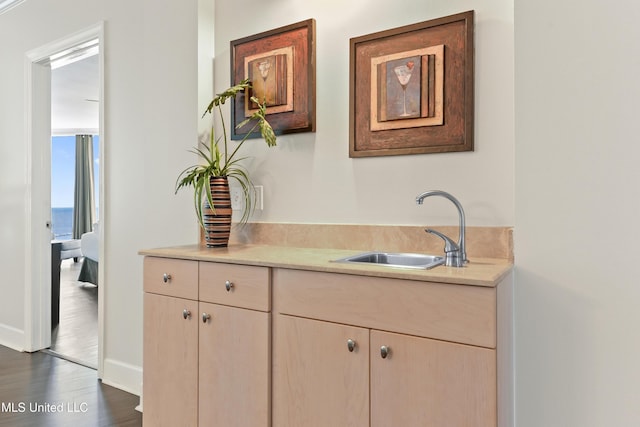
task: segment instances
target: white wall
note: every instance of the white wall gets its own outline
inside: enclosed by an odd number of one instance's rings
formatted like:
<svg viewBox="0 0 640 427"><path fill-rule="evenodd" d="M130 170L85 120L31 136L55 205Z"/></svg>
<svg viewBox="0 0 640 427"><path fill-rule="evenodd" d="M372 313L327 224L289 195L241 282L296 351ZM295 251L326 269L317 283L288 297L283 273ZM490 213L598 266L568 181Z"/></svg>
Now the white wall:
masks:
<svg viewBox="0 0 640 427"><path fill-rule="evenodd" d="M516 321L516 414L518 427L566 427L637 426L640 421L640 281L635 269L639 256L640 169L637 164L640 157L638 106L640 95L640 27L640 3L628 0L612 4L599 1L516 0L515 5L516 92L515 243L516 274L515 293Z"/></svg>
<svg viewBox="0 0 640 427"><path fill-rule="evenodd" d="M198 117L211 93L210 77L214 74L217 91L229 86L229 41L313 17L317 22L317 132L285 136L279 139L279 147L269 151L261 144L251 144L252 170L258 184L265 184L266 208L256 219L261 221L408 224L457 224L454 208L444 200L430 202L429 213L414 204L415 195L426 189L439 188L455 193L465 206L469 225L513 225L513 203L513 13L511 0L492 0L479 3L469 0L439 1L407 0L400 5L378 0L300 2L292 0L215 0L215 11L206 0L121 1L91 0L79 3L71 0L27 2L0 17L0 188L0 269L4 274L0 287L0 344L14 343L23 335L25 208L26 167L30 157L24 146L24 53L101 21L105 20L105 125L104 134L105 236L105 379L136 392L139 388L142 347L142 262L137 253L140 248L195 242L197 233L188 192L173 196L176 173L194 160L185 150L195 143ZM476 152L358 159L348 159L348 80L349 38L472 9L476 9ZM215 37L214 73L207 55L213 55L210 40L198 40L198 31L201 38Z"/></svg>
<svg viewBox="0 0 640 427"><path fill-rule="evenodd" d="M513 52L514 14L513 1L436 1L408 0L399 5L377 0L297 2L292 0L216 0L215 64L216 90L224 89L229 82L228 41L312 17L317 19L317 133L283 136L277 149L268 152L260 143L251 152L258 182L265 185L267 208L258 219L266 221L385 223L422 224L428 220L456 223L447 205L437 217L413 206L414 194L428 188L442 188L456 194L466 206L470 225L515 225L516 265L516 414L518 427L634 426L640 418L640 382L639 283L631 269L637 258L639 196L637 100L640 94L639 4L628 0L614 7L598 1L515 1L515 73ZM24 146L24 52L105 19L106 23L106 200L108 217L105 353L114 371L136 371L141 363L141 260L135 253L140 248L195 240L189 195L172 196L174 173L192 159L183 152L195 139L195 118L203 106L196 99L196 1L151 2L44 0L25 3L0 17L0 272L0 344L20 337L23 329L23 299L26 165L29 158ZM348 160L348 38L470 9L476 9L476 152L464 153Z"/></svg>
<svg viewBox="0 0 640 427"><path fill-rule="evenodd" d="M229 41L311 18L316 18L317 43L316 96L317 132L282 136L279 140L279 148L268 149L264 143L256 141L242 148L254 158L251 167L256 184L265 185L265 211L256 213L254 220L273 222L375 223L380 224L458 224L455 209L447 200L433 200L418 208L414 202L416 194L429 189L441 189L449 191L459 198L465 208L469 225L513 225L513 18L512 1L494 0L479 2L465 0L443 1L406 0L394 3L383 0L361 0L347 1L329 0L301 2L294 0L263 1L255 0L216 0L215 41L215 87L218 92L229 86ZM465 11L476 10L476 106L475 152L352 159L348 158L349 136L349 38Z"/></svg>
<svg viewBox="0 0 640 427"><path fill-rule="evenodd" d="M0 183L0 271L4 272L0 286L0 343L19 348L24 346L24 303L26 199L27 169L30 159L25 143L25 53L105 20L105 105L104 152L105 252L102 256L105 272L104 293L105 303L104 380L136 392L140 389L142 356L142 259L136 253L141 248L193 242L198 238L189 194L173 195L175 178L183 166L193 160L186 150L196 142L197 103L197 0L136 1L138 2L97 0L81 2L70 0L43 0L38 2L28 1L0 16Z"/></svg>

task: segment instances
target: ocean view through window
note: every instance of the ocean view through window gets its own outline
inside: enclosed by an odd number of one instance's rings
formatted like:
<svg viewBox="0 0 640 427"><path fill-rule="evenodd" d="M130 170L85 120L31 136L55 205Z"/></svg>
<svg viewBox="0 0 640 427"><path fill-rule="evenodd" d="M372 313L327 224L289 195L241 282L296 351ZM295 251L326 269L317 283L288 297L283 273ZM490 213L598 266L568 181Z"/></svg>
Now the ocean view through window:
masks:
<svg viewBox="0 0 640 427"><path fill-rule="evenodd" d="M52 240L68 240L72 238L75 168L75 135L70 136L52 136L51 155L51 209L52 231ZM93 135L94 169L94 190L96 205L95 219L98 220L99 188L99 135Z"/></svg>

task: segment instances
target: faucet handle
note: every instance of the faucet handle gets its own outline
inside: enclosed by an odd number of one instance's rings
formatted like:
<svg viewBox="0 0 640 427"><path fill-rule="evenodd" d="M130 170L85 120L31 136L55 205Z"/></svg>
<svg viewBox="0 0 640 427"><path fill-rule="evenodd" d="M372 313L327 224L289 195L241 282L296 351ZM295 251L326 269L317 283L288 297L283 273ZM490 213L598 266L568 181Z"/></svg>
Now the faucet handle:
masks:
<svg viewBox="0 0 640 427"><path fill-rule="evenodd" d="M461 254L460 246L455 242L445 235L437 231L430 229L425 229L426 232L433 234L443 239L445 243L445 265L452 267L463 267L466 260L464 254Z"/></svg>
<svg viewBox="0 0 640 427"><path fill-rule="evenodd" d="M445 250L444 248L445 253L447 253L459 251L459 247L457 243L452 240L447 236L435 230L428 228L424 230L428 233L433 234L443 239L445 243Z"/></svg>

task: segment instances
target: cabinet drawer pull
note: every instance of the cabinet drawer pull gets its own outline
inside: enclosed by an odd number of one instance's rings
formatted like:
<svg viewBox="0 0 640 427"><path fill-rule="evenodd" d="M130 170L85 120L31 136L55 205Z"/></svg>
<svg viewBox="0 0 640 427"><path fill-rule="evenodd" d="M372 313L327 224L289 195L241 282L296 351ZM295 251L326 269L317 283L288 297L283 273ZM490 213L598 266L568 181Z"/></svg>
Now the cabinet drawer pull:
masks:
<svg viewBox="0 0 640 427"><path fill-rule="evenodd" d="M168 283L172 278L173 277L169 274L165 273L163 275L163 281L164 283Z"/></svg>
<svg viewBox="0 0 640 427"><path fill-rule="evenodd" d="M186 319L191 317L191 311L187 309L184 309L182 315L183 313L183 318Z"/></svg>
<svg viewBox="0 0 640 427"><path fill-rule="evenodd" d="M211 317L211 315L206 313L202 313L202 319L203 323L207 323L207 322Z"/></svg>
<svg viewBox="0 0 640 427"><path fill-rule="evenodd" d="M227 280L225 283L225 287L228 292L232 289L234 285L231 281Z"/></svg>
<svg viewBox="0 0 640 427"><path fill-rule="evenodd" d="M348 351L351 352L355 351L356 343L354 340L350 339L348 339L347 342Z"/></svg>
<svg viewBox="0 0 640 427"><path fill-rule="evenodd" d="M389 355L391 351L391 350L389 347L385 346L381 346L380 351L381 357L384 359L386 359Z"/></svg>

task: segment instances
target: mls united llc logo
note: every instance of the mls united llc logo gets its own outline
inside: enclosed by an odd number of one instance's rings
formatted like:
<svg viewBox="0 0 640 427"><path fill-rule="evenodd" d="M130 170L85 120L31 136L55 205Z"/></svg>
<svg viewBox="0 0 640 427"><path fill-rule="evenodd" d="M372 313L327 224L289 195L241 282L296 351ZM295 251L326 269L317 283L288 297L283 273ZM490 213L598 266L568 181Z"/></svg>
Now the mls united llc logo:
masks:
<svg viewBox="0 0 640 427"><path fill-rule="evenodd" d="M1 402L0 407L2 413L55 413L59 412L74 413L86 413L88 410L88 405L85 401L80 403L76 402L57 403L55 404L47 402L42 403L36 402L24 402Z"/></svg>

